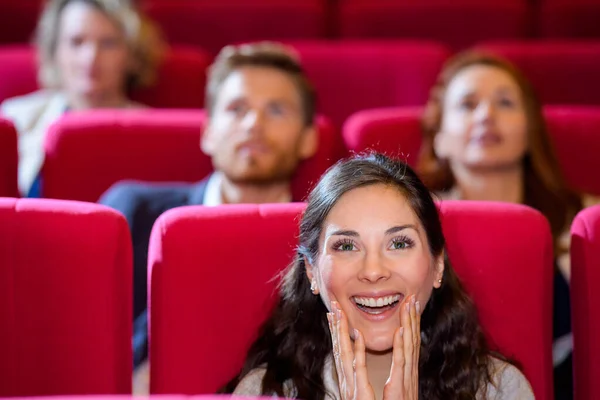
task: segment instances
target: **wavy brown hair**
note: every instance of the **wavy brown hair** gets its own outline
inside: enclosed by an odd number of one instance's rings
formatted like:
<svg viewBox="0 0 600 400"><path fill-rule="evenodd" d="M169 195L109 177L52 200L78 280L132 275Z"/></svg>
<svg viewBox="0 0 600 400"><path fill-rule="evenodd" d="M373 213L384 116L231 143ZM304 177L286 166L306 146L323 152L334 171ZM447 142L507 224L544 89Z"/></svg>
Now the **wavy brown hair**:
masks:
<svg viewBox="0 0 600 400"><path fill-rule="evenodd" d="M437 258L444 252L445 243L438 211L429 191L406 163L377 154L359 156L339 162L326 173L311 193L300 226L299 244L296 259L286 271L280 287L280 300L271 316L262 327L258 340L252 345L241 373L228 387L231 391L239 381L256 368L267 368L262 383L263 395L294 396L305 399L320 400L327 396L322 374L326 359L331 356L332 348L326 316L328 311L320 297L312 294L306 272L305 258L311 262L317 258L321 231L325 219L340 198L346 193L356 188L379 184L394 187L405 196L426 232L430 254ZM446 257L441 287L434 290L423 312L421 322L421 344L419 366L419 397L426 400L474 399L476 394L484 395L488 382L493 384L489 356L503 357L491 352L480 327L475 307ZM288 392L290 383L295 392Z"/></svg>
<svg viewBox="0 0 600 400"><path fill-rule="evenodd" d="M541 105L532 85L516 67L507 61L495 55L471 50L459 54L449 60L443 68L430 94L422 119L423 142L417 170L425 183L432 191L448 191L455 185L454 177L447 161L437 157L434 150L434 138L440 130L444 113L444 100L447 88L456 75L468 67L477 66L489 66L507 72L520 88L526 114L529 149L523 160L524 174L524 204L533 207L546 216L550 223L553 235L555 239L563 233L574 216L581 208L581 198L566 185L545 122Z"/></svg>

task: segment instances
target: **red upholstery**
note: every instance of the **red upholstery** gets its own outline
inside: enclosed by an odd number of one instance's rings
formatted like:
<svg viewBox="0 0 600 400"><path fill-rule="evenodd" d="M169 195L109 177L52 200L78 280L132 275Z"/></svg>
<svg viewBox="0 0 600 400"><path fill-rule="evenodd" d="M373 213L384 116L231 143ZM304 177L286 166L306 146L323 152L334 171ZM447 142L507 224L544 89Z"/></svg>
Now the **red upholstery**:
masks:
<svg viewBox="0 0 600 400"><path fill-rule="evenodd" d="M131 346L132 260L130 236L125 218L107 207L92 204L39 199L17 199L1 198L0 203L0 312L0 396L36 396L78 394L131 394L132 353Z"/></svg>
<svg viewBox="0 0 600 400"><path fill-rule="evenodd" d="M600 167L598 155L600 151L600 135L596 135L600 128L600 107L570 107L548 106L543 109L547 120L548 131L555 147L559 162L569 185L576 190L589 194L600 195L600 183L596 172ZM361 152L369 149L400 156L413 166L417 164L419 151L421 144L420 112L419 108L388 108L390 109L368 110L357 113L350 117L344 127L342 134L347 148L354 152Z"/></svg>
<svg viewBox="0 0 600 400"><path fill-rule="evenodd" d="M200 180L212 171L211 159L201 152L199 142L205 119L204 111L178 110L137 110L133 111L100 111L66 114L49 129L45 144L46 158L42 173L42 197L74 200L95 201L114 183L124 179L129 179L158 182L180 181L193 182ZM315 156L301 164L297 177L293 181L293 190L297 198L302 198L309 188L331 164L337 160L340 139L337 132L325 118L319 118L319 151Z"/></svg>
<svg viewBox="0 0 600 400"><path fill-rule="evenodd" d="M17 1L5 0L0 0L0 43L29 43L33 37L37 22L41 9L42 0L21 0Z"/></svg>
<svg viewBox="0 0 600 400"><path fill-rule="evenodd" d="M319 112L329 116L337 126L341 126L346 118L353 113L362 109L379 107L423 105L442 65L449 55L449 51L441 45L429 42L386 41L354 41L332 42L289 42L298 50L304 67L317 89Z"/></svg>
<svg viewBox="0 0 600 400"><path fill-rule="evenodd" d="M464 48L473 44L475 40L525 37L528 31L527 6L524 0L489 0L485 1L471 0L422 0L418 1L402 0L340 0L340 33L342 37L397 38L420 38L440 41L456 49Z"/></svg>
<svg viewBox="0 0 600 400"><path fill-rule="evenodd" d="M593 38L600 38L600 27L598 23L600 19L600 2L597 0L542 0L539 15L540 35L547 37Z"/></svg>
<svg viewBox="0 0 600 400"><path fill-rule="evenodd" d="M154 226L149 251L150 295L150 335L151 393L209 393L218 388L235 375L243 363L246 349L255 337L257 328L268 313L274 299L273 292L278 282L272 278L290 262L293 255L301 204L281 205L242 205L211 208L196 206L171 210L161 216ZM476 301L485 330L502 351L521 362L538 398L552 399L551 321L552 281L552 240L547 222L541 214L524 206L494 203L445 202L442 206L444 227L450 259Z"/></svg>
<svg viewBox="0 0 600 400"><path fill-rule="evenodd" d="M0 118L0 197L19 197L17 182L18 157L17 142L17 133L13 125L10 121Z"/></svg>
<svg viewBox="0 0 600 400"><path fill-rule="evenodd" d="M0 47L0 76L4 77L0 81L0 102L8 98L26 94L34 91L38 89L36 59L34 50L28 46L20 46Z"/></svg>
<svg viewBox="0 0 600 400"><path fill-rule="evenodd" d="M565 177L570 186L579 191L595 195L600 195L600 181L597 173L600 169L600 159L598 155L600 151L600 111L600 107L546 107L545 112L548 128L552 139Z"/></svg>
<svg viewBox="0 0 600 400"><path fill-rule="evenodd" d="M547 104L589 104L600 105L600 79L596 76L600 68L600 40L587 42L567 41L493 42L483 43L479 46L509 59L521 69L534 86L541 100Z"/></svg>
<svg viewBox="0 0 600 400"><path fill-rule="evenodd" d="M152 107L187 108L201 108L204 103L204 89L206 81L206 70L212 60L212 56L200 50L187 47L175 47L170 50L158 72L159 78L154 86L134 91L131 98ZM35 50L28 46L11 46L4 48L0 48L0 74L3 78L0 82L0 101L19 95L23 95L38 89Z"/></svg>
<svg viewBox="0 0 600 400"><path fill-rule="evenodd" d="M367 110L353 114L344 125L342 133L344 142L349 151L358 153L370 150L374 150L402 159L413 167L417 166L422 139L420 120L422 109L415 107L413 108L390 108Z"/></svg>
<svg viewBox="0 0 600 400"><path fill-rule="evenodd" d="M326 28L324 2L320 0L255 0L251 1L239 0L205 1L173 0L147 0L145 8L147 12L162 28L171 43L198 45L216 54L224 46L235 42L262 40L266 39L275 40L299 38L317 38L323 36Z"/></svg>
<svg viewBox="0 0 600 400"><path fill-rule="evenodd" d="M573 364L574 370L574 388L576 400L585 400L595 398L597 391L596 380L600 375L600 343L598 339L600 335L600 293L597 288L597 284L600 280L600 262L598 256L600 249L600 206L594 206L584 210L577 215L571 228L571 301L574 342Z"/></svg>

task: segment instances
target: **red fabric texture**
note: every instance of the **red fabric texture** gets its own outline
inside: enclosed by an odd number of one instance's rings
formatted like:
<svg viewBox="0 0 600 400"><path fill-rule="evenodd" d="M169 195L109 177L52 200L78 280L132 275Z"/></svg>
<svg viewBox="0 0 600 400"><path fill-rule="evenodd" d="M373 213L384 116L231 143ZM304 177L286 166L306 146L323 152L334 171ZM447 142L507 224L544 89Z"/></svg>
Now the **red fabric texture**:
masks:
<svg viewBox="0 0 600 400"><path fill-rule="evenodd" d="M113 184L121 180L128 179L155 182L196 182L207 176L213 170L210 158L201 152L199 143L206 117L203 110L146 110L125 111L97 111L67 114L50 127L45 144L46 159L42 172L43 183L42 192L44 197L95 202ZM302 199L312 185L329 166L337 160L339 152L340 135L324 117L318 119L319 137L319 149L316 155L300 164L298 172L292 181L292 189L296 198Z"/></svg>
<svg viewBox="0 0 600 400"><path fill-rule="evenodd" d="M156 83L152 87L136 89L132 94L132 99L151 107L186 108L201 108L204 103L204 90L206 82L206 70L212 61L212 56L199 49L181 46L172 48L166 55L163 63L158 70ZM0 101L15 96L27 94L38 89L36 59L35 49L31 47L22 45L20 46L12 46L0 49L0 74L3 78L0 82Z"/></svg>
<svg viewBox="0 0 600 400"><path fill-rule="evenodd" d="M542 0L539 12L539 34L546 37L575 38L583 39L588 38L600 39L600 26L598 22L600 19L600 2L597 0Z"/></svg>
<svg viewBox="0 0 600 400"><path fill-rule="evenodd" d="M597 391L596 379L600 376L600 343L598 339L600 335L600 293L597 288L597 284L600 280L600 264L598 256L600 248L600 206L594 206L581 211L574 220L571 229L571 301L574 348L573 357L574 379L574 399L579 400L595 398Z"/></svg>
<svg viewBox="0 0 600 400"><path fill-rule="evenodd" d="M0 118L0 197L19 197L17 181L18 159L17 133L13 125L10 121Z"/></svg>
<svg viewBox="0 0 600 400"><path fill-rule="evenodd" d="M422 140L420 120L422 109L417 107L411 108L405 107L403 108L388 108L360 111L351 116L344 125L342 132L344 142L349 151L358 153L371 150L381 152L394 157L401 158L411 166L417 167Z"/></svg>
<svg viewBox="0 0 600 400"><path fill-rule="evenodd" d="M526 76L530 80L542 102L546 104L600 105L600 80L597 75L600 65L600 40L579 42L565 40L557 41L502 41L481 43L478 47L500 55L513 62ZM600 18L600 4L598 17Z"/></svg>
<svg viewBox="0 0 600 400"><path fill-rule="evenodd" d="M243 205L209 208L193 206L169 211L159 218L153 229L149 252L151 393L210 393L224 384L238 372L243 362L247 348L256 337L257 329L272 308L277 279L272 279L291 262L294 253L302 204L281 205ZM503 353L520 361L538 399L552 398L551 320L552 304L552 241L548 224L541 214L527 207L512 204L457 202L448 201L441 204L443 224L449 256L455 268L477 305L484 330Z"/></svg>
<svg viewBox="0 0 600 400"><path fill-rule="evenodd" d="M475 0L424 0L418 1L400 0L349 0L340 2L340 33L341 37L386 38L418 38L441 41L456 50L470 46L477 40L526 37L528 33L528 8L525 1L515 0L492 0L483 2Z"/></svg>
<svg viewBox="0 0 600 400"><path fill-rule="evenodd" d="M299 53L302 64L317 91L319 112L330 117L337 126L341 126L347 117L360 110L368 108L425 105L429 92L443 64L450 54L448 49L436 43L419 41L345 41L341 42L329 41L314 42L306 41L289 42Z"/></svg>
<svg viewBox="0 0 600 400"><path fill-rule="evenodd" d="M67 395L65 396L54 396L50 399L47 397L28 397L28 400L136 400L142 398L150 400L222 400L226 399L233 400L249 400L247 399L263 400L272 399L272 397L257 397L228 395L216 395L197 395L193 396L179 395L144 396L110 395L76 396ZM24 400L20 397L8 397L3 400Z"/></svg>
<svg viewBox="0 0 600 400"><path fill-rule="evenodd" d="M269 40L277 40L324 37L326 27L325 7L323 0L258 0L248 1L240 0L206 1L173 0L165 1L150 0L145 2L145 10L162 28L170 43L196 45L208 50L215 54L228 44L244 41Z"/></svg>
<svg viewBox="0 0 600 400"><path fill-rule="evenodd" d="M16 2L9 0L0 0L0 43L4 44L15 43L25 43L30 42L34 33L42 6L42 0L20 0Z"/></svg>
<svg viewBox="0 0 600 400"><path fill-rule="evenodd" d="M598 156L600 147L600 107L545 107L545 114L550 135L552 140L566 181L572 188L578 191L595 195L600 195L600 183L597 172L600 168L600 160Z"/></svg>
<svg viewBox="0 0 600 400"><path fill-rule="evenodd" d="M2 198L0 202L0 319L0 396L37 396L79 394L131 394L132 353L131 344L132 326L132 257L130 236L125 218L107 207L93 204L41 199L18 199Z"/></svg>

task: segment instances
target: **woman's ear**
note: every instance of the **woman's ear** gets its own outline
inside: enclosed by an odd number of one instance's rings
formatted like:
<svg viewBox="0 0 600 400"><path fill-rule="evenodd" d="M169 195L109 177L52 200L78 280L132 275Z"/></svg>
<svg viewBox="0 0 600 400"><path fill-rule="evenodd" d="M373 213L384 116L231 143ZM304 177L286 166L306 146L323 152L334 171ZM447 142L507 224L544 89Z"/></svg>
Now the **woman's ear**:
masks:
<svg viewBox="0 0 600 400"><path fill-rule="evenodd" d="M443 250L442 252L437 258L435 262L434 269L435 267L434 278L433 287L437 289L441 287L443 279L443 277L445 266L445 253Z"/></svg>
<svg viewBox="0 0 600 400"><path fill-rule="evenodd" d="M304 260L305 268L307 277L310 283L310 287L313 294L317 295L319 294L319 290L317 282L313 265L310 262L306 256L302 256Z"/></svg>

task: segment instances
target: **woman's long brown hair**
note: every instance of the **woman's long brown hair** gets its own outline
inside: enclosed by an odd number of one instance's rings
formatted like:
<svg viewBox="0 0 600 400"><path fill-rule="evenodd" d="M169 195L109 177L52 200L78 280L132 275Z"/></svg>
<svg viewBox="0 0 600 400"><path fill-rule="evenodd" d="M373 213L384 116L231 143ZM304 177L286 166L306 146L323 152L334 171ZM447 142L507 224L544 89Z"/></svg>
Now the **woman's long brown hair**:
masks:
<svg viewBox="0 0 600 400"><path fill-rule="evenodd" d="M524 203L542 212L549 220L555 241L567 228L575 214L581 209L581 197L566 186L545 122L541 105L531 84L517 68L507 61L495 55L477 51L468 51L457 55L446 64L430 94L422 119L423 142L418 167L419 174L431 191L446 191L451 189L455 183L453 175L447 162L437 157L434 150L434 138L440 130L444 111L444 98L449 84L457 74L466 68L481 65L497 68L508 73L517 84L521 91L526 114L529 149L523 160L524 172Z"/></svg>
<svg viewBox="0 0 600 400"><path fill-rule="evenodd" d="M296 259L285 273L280 289L280 300L273 313L261 329L258 340L252 345L241 374L227 386L230 392L241 380L256 368L265 368L262 384L262 395L292 396L307 400L324 400L327 395L323 379L323 368L332 351L331 339L326 318L327 309L319 296L312 294L306 272L305 259L314 264L319 250L319 240L324 220L343 194L356 188L379 184L387 185L400 191L406 198L419 220L426 234L430 254L434 259L445 253L445 241L437 208L430 193L413 170L404 163L375 153L339 162L326 173L311 193L300 226L299 246ZM490 356L503 357L491 352L480 326L475 306L463 287L448 259L446 257L441 287L434 290L423 312L421 322L422 339L419 363L419 398L430 400L475 399L476 395L484 397L489 384L494 384L490 368Z"/></svg>

